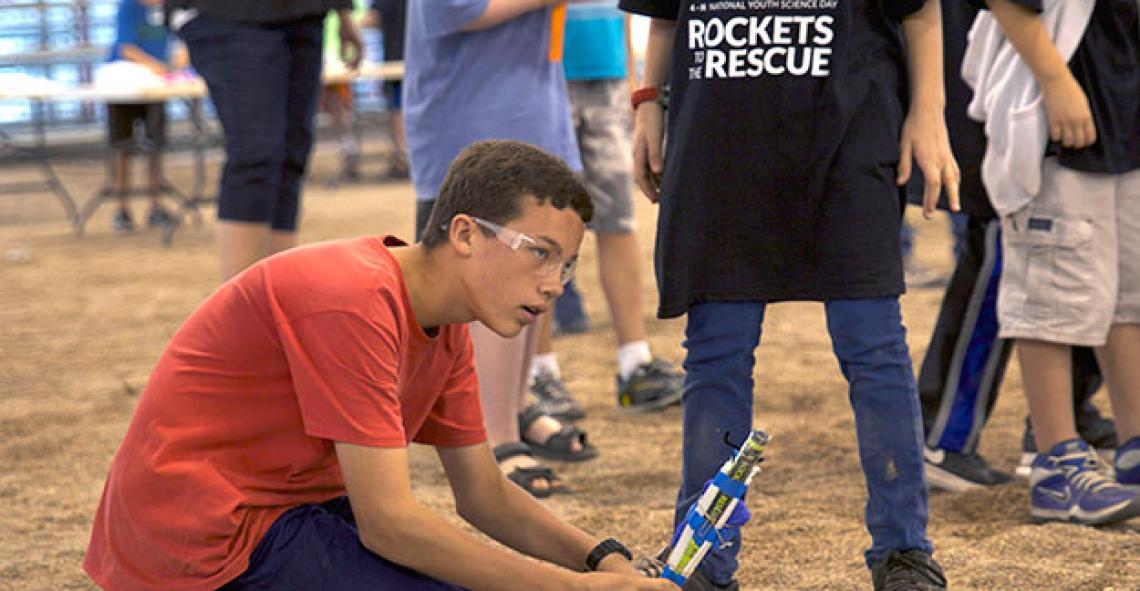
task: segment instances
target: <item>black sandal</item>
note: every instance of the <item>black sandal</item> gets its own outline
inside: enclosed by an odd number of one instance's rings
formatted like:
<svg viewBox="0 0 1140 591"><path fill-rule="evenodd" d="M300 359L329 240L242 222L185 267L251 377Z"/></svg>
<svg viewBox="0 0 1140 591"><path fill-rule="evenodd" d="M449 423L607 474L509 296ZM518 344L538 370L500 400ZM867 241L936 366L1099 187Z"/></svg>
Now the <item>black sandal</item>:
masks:
<svg viewBox="0 0 1140 591"><path fill-rule="evenodd" d="M537 402L531 402L519 416L519 429L520 437L527 445L533 455L543 458L569 462L579 462L589 460L598 456L598 449L587 442L587 434L571 423L561 422L561 429L541 442L535 442L525 438L525 433L532 424L544 416L548 416ZM578 442L582 448L578 451L572 451L573 442Z"/></svg>
<svg viewBox="0 0 1140 591"><path fill-rule="evenodd" d="M551 468L541 465L526 467L516 467L505 476L536 498L541 499L548 498L555 493L569 493L570 489L562 481ZM533 456L528 445L521 442L511 442L493 448L493 453L497 463L518 456ZM549 486L543 488L535 487L534 483L539 480L545 480Z"/></svg>

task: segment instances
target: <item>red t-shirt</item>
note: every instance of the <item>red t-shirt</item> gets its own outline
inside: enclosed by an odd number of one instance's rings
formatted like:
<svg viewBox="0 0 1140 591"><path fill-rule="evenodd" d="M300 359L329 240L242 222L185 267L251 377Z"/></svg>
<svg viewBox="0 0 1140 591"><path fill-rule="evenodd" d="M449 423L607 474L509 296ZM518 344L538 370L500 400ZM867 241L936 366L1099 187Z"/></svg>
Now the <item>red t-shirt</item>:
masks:
<svg viewBox="0 0 1140 591"><path fill-rule="evenodd" d="M464 325L446 325L430 338L414 318L400 267L385 247L403 244L393 238L371 237L302 247L267 259L221 287L179 328L152 373L123 441L114 458L95 519L83 568L97 584L108 589L213 590L246 571L250 554L275 519L292 506L323 501L345 494L333 441L380 447L404 447L411 441L445 447L466 446L486 441L468 328Z"/></svg>

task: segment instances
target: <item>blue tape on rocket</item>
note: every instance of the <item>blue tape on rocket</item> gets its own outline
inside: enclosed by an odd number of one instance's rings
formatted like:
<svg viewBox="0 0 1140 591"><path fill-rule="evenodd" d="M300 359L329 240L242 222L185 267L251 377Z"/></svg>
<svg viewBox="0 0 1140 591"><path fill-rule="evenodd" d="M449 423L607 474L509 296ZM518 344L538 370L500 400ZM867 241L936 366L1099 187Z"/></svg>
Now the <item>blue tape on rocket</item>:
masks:
<svg viewBox="0 0 1140 591"><path fill-rule="evenodd" d="M686 581L686 577L676 572L670 567L667 565L661 576L673 582L680 587L683 587Z"/></svg>
<svg viewBox="0 0 1140 591"><path fill-rule="evenodd" d="M712 543L719 541L720 535L712 522L708 521L706 517L697 513L692 521L686 522L693 528L692 538L692 542L699 547L706 542Z"/></svg>
<svg viewBox="0 0 1140 591"><path fill-rule="evenodd" d="M712 480L713 485L719 488L722 493L736 499L741 499L747 489L747 485L743 482L733 479L724 473L718 471Z"/></svg>
<svg viewBox="0 0 1140 591"><path fill-rule="evenodd" d="M695 510L687 514L684 525L690 527L693 531L693 535L694 539L700 538L707 539L707 532L714 530L715 526L700 512Z"/></svg>

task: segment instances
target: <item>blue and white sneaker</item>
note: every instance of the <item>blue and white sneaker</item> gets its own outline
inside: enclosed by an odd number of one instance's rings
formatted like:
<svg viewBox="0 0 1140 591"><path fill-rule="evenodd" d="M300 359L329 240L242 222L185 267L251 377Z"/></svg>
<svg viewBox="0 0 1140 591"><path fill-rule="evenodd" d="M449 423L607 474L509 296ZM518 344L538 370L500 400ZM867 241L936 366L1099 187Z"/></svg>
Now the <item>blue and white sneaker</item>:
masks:
<svg viewBox="0 0 1140 591"><path fill-rule="evenodd" d="M1036 521L1067 521L1087 525L1102 525L1122 521L1140 514L1140 503L1137 499L1137 493L1128 491L1098 470L1098 458L1081 439L1073 439L1056 444L1048 454L1039 455L1033 463L1030 478L1030 492L1031 514Z"/></svg>
<svg viewBox="0 0 1140 591"><path fill-rule="evenodd" d="M1130 439L1118 448L1114 461L1114 465L1117 481L1126 490L1140 495L1140 435Z"/></svg>

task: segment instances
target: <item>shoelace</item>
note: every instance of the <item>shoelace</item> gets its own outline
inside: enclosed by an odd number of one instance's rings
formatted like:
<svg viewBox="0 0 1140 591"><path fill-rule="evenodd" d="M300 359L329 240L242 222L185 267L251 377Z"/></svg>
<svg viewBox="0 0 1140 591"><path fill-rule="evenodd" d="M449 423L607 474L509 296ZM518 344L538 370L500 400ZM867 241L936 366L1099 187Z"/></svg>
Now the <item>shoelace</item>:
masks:
<svg viewBox="0 0 1140 591"><path fill-rule="evenodd" d="M657 378L672 379L679 379L679 376L676 375L671 364L664 360L656 358L641 368L646 376Z"/></svg>
<svg viewBox="0 0 1140 591"><path fill-rule="evenodd" d="M561 381L547 374L540 374L535 379L534 386L534 390L539 393L541 397L551 400L564 401L572 397Z"/></svg>
<svg viewBox="0 0 1140 591"><path fill-rule="evenodd" d="M1091 449L1086 453L1080 453L1068 454L1057 459L1059 463L1068 460L1082 459L1082 463L1078 465L1062 466L1071 481L1077 488L1094 492L1100 492L1106 489L1118 488L1117 483L1105 475L1102 470L1103 461L1097 453Z"/></svg>

